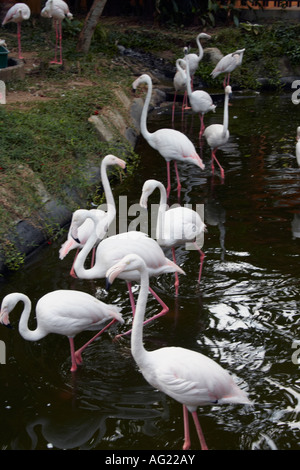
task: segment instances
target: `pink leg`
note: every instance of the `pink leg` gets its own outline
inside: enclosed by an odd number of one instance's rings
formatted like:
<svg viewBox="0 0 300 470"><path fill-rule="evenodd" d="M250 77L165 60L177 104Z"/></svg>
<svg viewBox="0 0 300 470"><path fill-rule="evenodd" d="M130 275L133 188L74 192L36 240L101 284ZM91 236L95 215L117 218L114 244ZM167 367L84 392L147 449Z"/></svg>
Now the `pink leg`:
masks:
<svg viewBox="0 0 300 470"><path fill-rule="evenodd" d="M208 450L207 444L206 444L203 432L202 431L198 418L197 413L197 411L193 411L195 412L192 412L192 415L197 432L200 444L202 450Z"/></svg>
<svg viewBox="0 0 300 470"><path fill-rule="evenodd" d="M177 95L175 91L174 97L172 109L172 124L174 124L174 115L175 111L176 95Z"/></svg>
<svg viewBox="0 0 300 470"><path fill-rule="evenodd" d="M127 282L128 291L130 300L130 304L131 304L133 319L135 315L135 303L132 291L131 283L129 282Z"/></svg>
<svg viewBox="0 0 300 470"><path fill-rule="evenodd" d="M19 59L23 59L24 57L22 56L21 49L21 23L19 23L21 22L17 23L17 29L18 45L18 49L19 53L18 55Z"/></svg>
<svg viewBox="0 0 300 470"><path fill-rule="evenodd" d="M182 108L182 122L184 118L184 110L187 109L191 109L186 105L188 105L187 98L187 91L185 91L184 94Z"/></svg>
<svg viewBox="0 0 300 470"><path fill-rule="evenodd" d="M75 355L74 340L73 338L69 337L70 349L71 353L71 357L72 365L70 370L72 371L70 372L75 372L77 369L77 364Z"/></svg>
<svg viewBox="0 0 300 470"><path fill-rule="evenodd" d="M56 38L55 47L55 55L54 60L49 63L57 63L57 51L58 37L58 33L57 22L58 21L54 20L55 26L55 34Z"/></svg>
<svg viewBox="0 0 300 470"><path fill-rule="evenodd" d="M177 188L178 198L180 197L181 187L181 186L178 170L177 166L177 162L175 161L174 160L174 165L176 174L177 182Z"/></svg>
<svg viewBox="0 0 300 470"><path fill-rule="evenodd" d="M179 281L179 277L177 272L175 272L175 295L178 296ZM174 247L172 247L172 250L173 260L176 265L176 258L175 251Z"/></svg>
<svg viewBox="0 0 300 470"><path fill-rule="evenodd" d="M165 162L167 163L167 198L168 198L170 193L171 187L170 169L170 161Z"/></svg>
<svg viewBox="0 0 300 470"><path fill-rule="evenodd" d="M200 255L200 265L199 270L198 283L200 283L202 272L203 264L205 256L205 255L201 249L200 249L196 243L195 241L194 244L197 250L199 251Z"/></svg>
<svg viewBox="0 0 300 470"><path fill-rule="evenodd" d="M220 169L221 175L221 177L223 180L225 175L224 170L217 159L215 153L217 149L214 149L212 152L212 170L214 173L214 160L217 163Z"/></svg>
<svg viewBox="0 0 300 470"><path fill-rule="evenodd" d="M189 450L191 445L189 427L189 418L188 413L189 413L185 405L183 405L183 409L184 427L184 441L183 450Z"/></svg>
<svg viewBox="0 0 300 470"><path fill-rule="evenodd" d="M81 354L86 347L88 346L95 340L105 331L114 323L117 321L114 319L108 324L99 332L92 338L79 349L74 353L75 361L76 359L76 364L80 364L82 363L82 359Z"/></svg>
<svg viewBox="0 0 300 470"><path fill-rule="evenodd" d="M151 287L149 287L149 290L150 292L153 296L159 303L162 307L162 308L161 312L155 315L149 319L145 321L144 321L143 325L145 325L154 320L166 314L169 310L168 306L164 303L160 297L155 293ZM130 334L132 330L131 329L126 332L118 335L115 338L115 340L117 340L122 336L124 336ZM135 309L135 304L134 306L134 311Z"/></svg>
<svg viewBox="0 0 300 470"><path fill-rule="evenodd" d="M200 121L200 126L199 139L201 140L203 133L205 129L204 120L203 114L201 114L199 115Z"/></svg>
<svg viewBox="0 0 300 470"><path fill-rule="evenodd" d="M59 22L59 34L60 50L60 59L59 64L62 64L62 22Z"/></svg>

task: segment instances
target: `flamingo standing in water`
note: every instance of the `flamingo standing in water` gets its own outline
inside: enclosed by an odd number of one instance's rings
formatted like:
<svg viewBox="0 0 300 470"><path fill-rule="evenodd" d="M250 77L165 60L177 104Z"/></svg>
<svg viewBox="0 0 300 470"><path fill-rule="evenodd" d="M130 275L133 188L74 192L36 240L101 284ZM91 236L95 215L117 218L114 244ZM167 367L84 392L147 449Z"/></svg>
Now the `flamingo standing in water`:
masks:
<svg viewBox="0 0 300 470"><path fill-rule="evenodd" d="M215 112L215 106L211 97L208 93L202 90L198 90L192 91L191 85L190 68L188 56L187 52L187 48L185 48L186 60L186 82L187 92L190 104L193 111L194 112L199 114L200 121L200 125L199 138L201 139L205 128L204 121L204 114L211 111ZM187 105L185 109L188 109Z"/></svg>
<svg viewBox="0 0 300 470"><path fill-rule="evenodd" d="M14 5L8 10L2 23L2 26L10 22L14 22L17 23L18 50L18 55L19 59L23 59L24 57L22 56L21 47L21 23L23 20L27 20L30 18L31 12L29 6L24 3L17 3Z"/></svg>
<svg viewBox="0 0 300 470"><path fill-rule="evenodd" d="M185 61L182 59L177 59L176 62L176 68L177 70L173 79L173 83L175 91L172 109L172 123L174 123L175 105L176 101L177 93L184 90L184 94L182 106L182 118L183 120L183 115L184 109L187 103L186 102L187 97L186 84L186 72L184 67L186 66Z"/></svg>
<svg viewBox="0 0 300 470"><path fill-rule="evenodd" d="M161 182L152 179L148 180L144 183L140 200L140 205L147 209L148 198L157 187L160 191L160 201L159 205L156 229L156 238L160 246L164 247L171 248L173 256L174 263L176 263L175 247L190 242L192 242L200 254L200 264L198 282L200 282L204 258L204 254L195 239L200 235L204 233L205 225L201 219L200 215L195 211L187 207L178 206L167 210L167 198L165 186ZM175 282L176 296L178 293L179 281L177 272L175 272Z"/></svg>
<svg viewBox="0 0 300 470"><path fill-rule="evenodd" d="M91 295L84 292L72 290L57 290L49 293L40 298L36 306L36 316L37 326L35 330L28 329L28 322L31 310L31 302L28 296L22 293L12 293L7 295L2 301L0 313L0 323L9 326L9 313L14 309L18 302L23 302L24 306L19 323L19 332L24 339L31 341L38 341L51 333L66 335L69 339L72 365L70 370L73 372L77 370L77 365L82 364L82 359L81 355L82 351L104 331L116 321L125 323L120 313L120 308L113 305L108 305L97 299ZM107 321L111 322L107 325L75 353L74 338L79 332L90 330L99 330L102 324Z"/></svg>
<svg viewBox="0 0 300 470"><path fill-rule="evenodd" d="M96 209L90 209L98 220L97 224L98 230L98 236L97 243L102 239L103 239L107 232L116 215L116 208L114 199L107 173L107 167L116 165L124 169L126 168L126 162L123 160L113 155L109 154L103 158L101 165L101 180L107 204L107 211ZM91 218L87 218L84 224L79 227L77 237L77 241L73 238L69 229L67 240L62 245L59 251L59 258L62 260L72 249L77 249L77 255L80 248L82 248L90 236L94 229L94 223ZM70 274L74 277L76 277L73 266L72 266ZM94 261L94 248L93 250L92 265ZM74 213L72 218L74 217L75 213ZM70 228L72 225L71 221Z"/></svg>
<svg viewBox="0 0 300 470"><path fill-rule="evenodd" d="M140 125L142 134L150 146L157 150L165 159L167 164L167 177L168 181L167 190L168 197L169 195L171 187L170 176L170 161L173 160L175 168L177 180L177 188L178 196L180 195L181 185L178 172L177 162L183 162L190 163L195 165L203 170L205 167L193 144L186 136L186 135L174 129L163 128L151 133L147 130L147 117L149 105L152 93L152 82L150 76L145 73L135 80L132 86L134 91L140 85L144 83L148 85L148 89L142 112Z"/></svg>
<svg viewBox="0 0 300 470"><path fill-rule="evenodd" d="M185 60L188 59L189 61L190 68L191 84L192 89L193 87L193 80L195 72L196 72L200 62L202 60L204 53L203 48L200 42L200 39L204 39L205 38L210 40L211 36L205 33L199 33L196 39L199 54L193 53L189 53L186 57L185 55Z"/></svg>
<svg viewBox="0 0 300 470"><path fill-rule="evenodd" d="M91 218L94 223L94 231L84 246L79 253L74 263L74 270L78 278L83 279L96 279L105 278L106 272L110 267L127 254L132 253L137 254L143 258L145 262L150 276L158 276L165 273L171 273L178 272L184 275L184 271L172 261L166 258L161 248L157 242L144 233L136 231L130 231L111 236L101 241L97 247L94 266L88 270L84 268L85 261L97 238L97 220L91 212L82 209L77 211L76 217L73 217L71 231L72 235L76 240L78 228L84 223L87 217ZM135 313L135 306L131 286L131 282L139 282L139 272L135 271L127 272L119 277L127 282L133 317ZM162 311L158 314L149 319L146 323L159 317L167 313L169 309L159 296L151 288L149 290L162 307Z"/></svg>
<svg viewBox="0 0 300 470"><path fill-rule="evenodd" d="M236 51L225 56L218 62L211 74L213 78L216 78L219 74L224 73L225 75L223 84L224 88L228 85L229 85L230 79L230 75L233 70L242 64L243 56L245 49L244 47L244 49L236 50Z"/></svg>
<svg viewBox="0 0 300 470"><path fill-rule="evenodd" d="M229 373L213 360L198 352L179 347L165 347L151 351L145 350L143 342L143 324L147 301L149 282L148 272L143 260L137 256L132 254L125 257L109 269L106 275L109 283L113 282L115 278L129 271L139 271L141 283L131 337L131 351L134 359L141 373L150 385L171 397L183 405L184 425L184 450L188 450L191 446L188 419L188 412L191 412L202 449L207 450L205 439L197 415L197 406L223 404L227 403L240 404L247 404L251 403L246 393L238 387Z"/></svg>
<svg viewBox="0 0 300 470"><path fill-rule="evenodd" d="M54 60L49 63L56 64L62 64L62 22L66 17L72 20L73 16L68 7L67 3L62 0L48 0L45 5L41 12L41 17L52 18L55 26L56 41L55 46L55 55ZM58 42L59 44L59 61L57 58L57 54Z"/></svg>
<svg viewBox="0 0 300 470"><path fill-rule="evenodd" d="M206 128L203 134L207 142L211 149L211 163L213 173L214 171L214 160L218 165L221 172L221 178L224 178L225 175L224 170L221 166L215 155L217 148L221 146L226 144L229 139L228 120L229 118L228 113L228 109L229 97L232 92L231 88L228 84L225 88L224 110L223 119L223 124L212 124Z"/></svg>

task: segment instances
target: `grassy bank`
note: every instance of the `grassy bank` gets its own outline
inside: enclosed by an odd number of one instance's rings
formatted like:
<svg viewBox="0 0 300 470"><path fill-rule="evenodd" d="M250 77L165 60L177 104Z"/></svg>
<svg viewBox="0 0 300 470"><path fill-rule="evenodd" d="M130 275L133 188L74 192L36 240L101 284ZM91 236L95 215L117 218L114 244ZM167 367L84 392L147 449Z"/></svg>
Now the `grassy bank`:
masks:
<svg viewBox="0 0 300 470"><path fill-rule="evenodd" d="M82 25L81 20L66 21L63 30L63 66L50 66L49 62L53 57L54 33L50 22L45 19L34 18L22 25L22 47L26 60L25 65L26 75L25 80L7 83L7 95L17 97L0 108L1 151L0 156L0 232L1 254L10 269L17 269L24 261L24 255L12 241L10 236L19 220L24 218L34 224L39 225L39 212L48 193L74 211L78 206L78 199L90 201L95 197L99 198L87 172L87 167L100 164L101 157L111 152L124 159L125 152L134 166L136 157L127 142L117 135L114 143L100 142L94 128L88 120L91 115L104 113L106 109L118 107L114 91L118 87L130 96L131 85L136 70L133 64L118 53L118 45L155 54L174 65L176 58L181 57L183 45L190 45L195 48L196 29L163 29L122 19L103 19L96 30L89 54L84 56L76 52L77 37ZM286 25L282 23L251 28L242 25L238 28L219 28L207 30L212 36L211 40L206 42L205 47L217 47L225 54L242 47L246 48L243 66L235 72L234 79L240 87L259 89L258 77L267 77L278 87L281 73L280 64L284 59L292 73L296 74L300 56L299 25ZM208 86L221 90L223 76L212 82L210 75L213 66L204 58L198 71L201 78ZM17 46L16 25L11 24L1 29L1 39L5 39L12 56L16 57ZM59 229L50 219L43 227L51 238ZM73 199L70 195L70 189L75 190L78 198Z"/></svg>

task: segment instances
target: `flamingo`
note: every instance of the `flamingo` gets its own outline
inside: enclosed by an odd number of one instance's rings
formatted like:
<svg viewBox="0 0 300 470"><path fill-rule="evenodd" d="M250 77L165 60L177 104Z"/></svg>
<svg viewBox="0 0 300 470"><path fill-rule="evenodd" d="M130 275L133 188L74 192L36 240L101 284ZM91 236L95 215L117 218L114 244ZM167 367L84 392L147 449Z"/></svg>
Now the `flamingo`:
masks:
<svg viewBox="0 0 300 470"><path fill-rule="evenodd" d="M52 18L55 26L56 39L55 48L55 55L54 60L49 63L56 64L62 64L62 20L66 17L72 20L73 16L68 7L67 3L62 0L48 0L45 5L41 12L41 17ZM57 51L58 43L59 42L60 57L57 61Z"/></svg>
<svg viewBox="0 0 300 470"><path fill-rule="evenodd" d="M300 165L300 126L298 126L297 129L297 133L296 140L297 138L296 151L296 157L298 165L299 167Z"/></svg>
<svg viewBox="0 0 300 470"><path fill-rule="evenodd" d="M177 180L177 187L178 195L180 194L181 186L177 166L177 161L190 163L195 165L203 170L205 167L192 142L181 132L173 129L163 128L151 133L147 130L147 117L149 105L152 93L152 82L150 76L145 73L135 80L132 86L134 91L141 84L145 83L148 87L147 93L141 116L141 132L143 136L147 141L149 145L155 149L165 158L167 165L167 176L168 180L167 193L169 197L171 187L170 176L170 161L173 160L175 168Z"/></svg>
<svg viewBox="0 0 300 470"><path fill-rule="evenodd" d="M29 19L31 15L31 11L29 7L29 6L24 3L17 3L11 7L7 12L5 17L2 23L2 26L10 22L14 22L17 23L18 50L18 55L19 59L23 59L24 57L22 56L21 47L21 23L23 20L27 20Z"/></svg>
<svg viewBox="0 0 300 470"><path fill-rule="evenodd" d="M205 38L210 40L211 36L205 33L201 33L196 37L196 41L198 48L199 53L198 55L194 53L190 53L185 57L185 61L188 58L190 67L191 83L192 81L191 86L193 86L193 78L201 60L202 60L204 53L203 48L200 42L200 39L204 39Z"/></svg>
<svg viewBox="0 0 300 470"><path fill-rule="evenodd" d="M126 169L126 162L123 160L113 155L109 154L103 158L101 165L101 169L100 171L102 184L107 203L107 212L99 209L90 209L98 219L97 226L102 226L100 232L102 232L98 237L98 242L104 237L108 230L116 215L116 208L114 199L107 173L107 167L117 165L123 169ZM87 218L84 224L80 226L77 237L79 241L75 241L71 234L69 229L67 240L62 245L59 251L59 258L62 260L72 249L77 249L77 255L79 249L86 243L94 228L94 224L91 218ZM70 274L74 277L76 277L73 266L72 266ZM71 221L70 228L72 225Z"/></svg>
<svg viewBox="0 0 300 470"><path fill-rule="evenodd" d="M19 331L21 335L25 340L34 341L38 341L51 333L66 335L69 339L72 365L71 372L75 372L78 365L82 363L82 359L81 355L82 351L104 331L117 321L125 323L120 313L120 308L113 305L108 305L97 299L91 295L84 292L73 290L56 290L46 294L38 300L36 307L36 316L37 326L35 330L28 329L28 322L31 310L31 302L28 296L20 292L11 293L4 297L1 305L0 316L0 323L9 326L9 313L14 309L18 302L23 302L24 306L19 323ZM99 330L102 324L110 319L110 323L106 326L76 352L74 346L74 338L79 332L90 330Z"/></svg>
<svg viewBox="0 0 300 470"><path fill-rule="evenodd" d="M188 56L187 52L187 48L185 48L186 60L186 82L187 92L189 100L191 107L194 112L199 114L200 122L200 127L199 138L201 139L203 133L205 128L204 121L204 116L207 112L211 111L215 112L216 107L213 103L211 96L205 91L201 90L192 91L191 85L190 68ZM187 105L185 109L188 109Z"/></svg>
<svg viewBox="0 0 300 470"><path fill-rule="evenodd" d="M167 196L165 187L162 183L151 178L144 183L140 200L140 205L147 209L148 198L157 187L160 191L160 201L159 205L156 229L156 238L160 246L172 248L173 260L176 264L175 246L181 245L191 241L200 254L200 264L198 282L200 283L201 276L204 257L204 254L196 242L196 237L204 233L205 225L197 212L189 208L180 206L173 208L167 209ZM178 293L179 280L177 271L175 272L175 282L176 296Z"/></svg>
<svg viewBox="0 0 300 470"><path fill-rule="evenodd" d="M174 95L174 99L172 109L172 124L174 121L175 106L177 93L184 90L184 94L182 106L182 119L183 117L183 112L184 108L186 105L186 80L185 61L182 59L177 59L176 62L176 68L177 70L173 79L173 83L175 91Z"/></svg>
<svg viewBox="0 0 300 470"><path fill-rule="evenodd" d="M115 278L129 271L138 271L140 275L141 285L137 302L131 337L131 351L134 359L141 373L149 384L177 401L183 405L184 425L184 450L188 450L191 446L188 419L188 411L191 412L202 449L207 450L205 439L197 415L197 406L231 403L240 404L251 404L246 392L239 388L229 373L217 363L201 353L181 347L165 347L151 351L145 349L143 343L143 324L147 301L149 281L148 271L143 260L134 254L125 257L109 269L106 275L109 283L113 282Z"/></svg>
<svg viewBox="0 0 300 470"><path fill-rule="evenodd" d="M229 85L230 77L231 72L238 66L242 65L243 56L245 49L244 47L244 49L236 50L235 52L228 54L221 59L220 60L217 64L213 71L211 73L212 77L215 78L220 74L224 72L225 76L223 84L224 88L228 85ZM227 81L226 78L226 73L227 75Z"/></svg>
<svg viewBox="0 0 300 470"><path fill-rule="evenodd" d="M214 171L214 160L218 165L221 172L221 178L224 178L224 171L216 157L215 153L216 153L218 147L226 144L230 136L228 128L228 107L229 97L232 92L231 86L227 85L225 88L224 111L223 118L223 124L212 124L206 128L203 134L207 142L211 149L211 156L212 158L211 163L213 173Z"/></svg>
<svg viewBox="0 0 300 470"><path fill-rule="evenodd" d="M184 274L183 270L165 256L161 248L155 240L149 237L144 232L132 231L126 232L111 236L101 241L97 247L94 266L89 269L85 269L84 265L85 261L97 238L97 220L91 212L83 209L77 211L76 215L73 219L71 231L73 237L76 239L78 229L88 216L93 220L95 229L86 243L79 253L74 264L74 269L78 278L83 279L96 279L105 278L106 271L115 263L129 253L135 253L140 255L145 261L150 276L158 276L165 273L172 273L177 272ZM139 273L135 271L129 272L120 278L126 281L132 310L133 318L135 313L135 306L131 286L132 281L139 282ZM162 311L147 321L147 323L167 313L168 307L150 287L149 290L162 307Z"/></svg>

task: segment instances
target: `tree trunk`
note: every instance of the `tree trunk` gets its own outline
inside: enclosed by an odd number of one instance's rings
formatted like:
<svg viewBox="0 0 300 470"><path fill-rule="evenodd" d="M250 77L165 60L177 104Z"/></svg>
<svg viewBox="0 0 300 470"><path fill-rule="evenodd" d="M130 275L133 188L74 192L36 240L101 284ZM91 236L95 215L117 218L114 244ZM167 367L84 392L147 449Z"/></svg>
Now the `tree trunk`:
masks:
<svg viewBox="0 0 300 470"><path fill-rule="evenodd" d="M92 37L95 29L98 23L100 17L106 4L107 0L94 0L90 10L85 20L83 28L79 36L77 47L78 52L88 53L90 46Z"/></svg>

